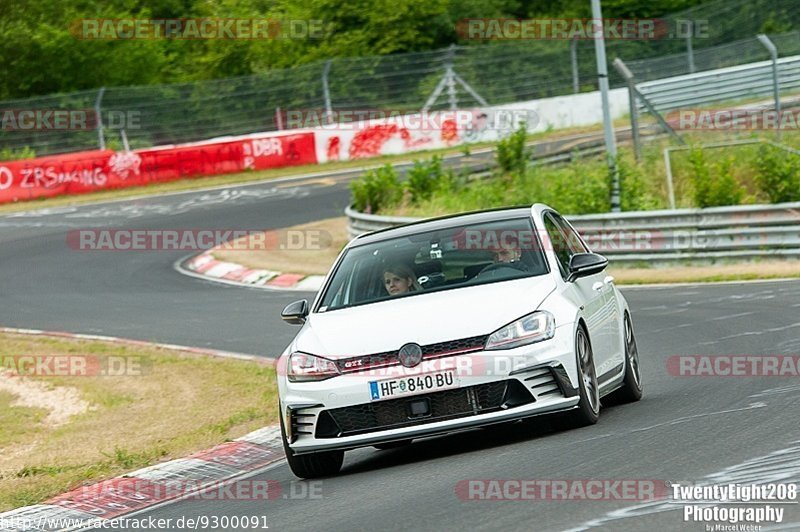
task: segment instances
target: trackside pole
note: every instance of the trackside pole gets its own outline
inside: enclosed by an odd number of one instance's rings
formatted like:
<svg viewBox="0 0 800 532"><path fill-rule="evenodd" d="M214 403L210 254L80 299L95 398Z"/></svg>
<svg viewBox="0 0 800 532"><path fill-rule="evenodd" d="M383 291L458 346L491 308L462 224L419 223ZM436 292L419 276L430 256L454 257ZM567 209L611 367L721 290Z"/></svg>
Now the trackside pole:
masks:
<svg viewBox="0 0 800 532"><path fill-rule="evenodd" d="M604 130L608 166L612 181L611 192L611 212L620 212L621 208L620 201L620 192L619 171L617 165L617 152L609 105L609 85L604 38L603 23L600 0L591 0L592 16L594 23L594 35L599 87L600 88Z"/></svg>

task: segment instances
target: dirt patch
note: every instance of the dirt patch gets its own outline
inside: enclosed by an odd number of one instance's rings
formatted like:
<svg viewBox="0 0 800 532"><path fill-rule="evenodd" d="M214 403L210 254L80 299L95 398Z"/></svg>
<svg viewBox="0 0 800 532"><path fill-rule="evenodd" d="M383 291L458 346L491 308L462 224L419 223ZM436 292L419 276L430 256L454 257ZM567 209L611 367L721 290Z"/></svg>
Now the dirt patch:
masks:
<svg viewBox="0 0 800 532"><path fill-rule="evenodd" d="M35 381L21 377L13 376L10 372L0 371L0 390L13 394L16 398L10 406L15 407L40 408L49 411L48 415L43 419L44 423L52 427L56 427L65 424L70 417L88 411L90 407L90 403L81 398L80 392L75 388L60 386L52 387L40 381Z"/></svg>

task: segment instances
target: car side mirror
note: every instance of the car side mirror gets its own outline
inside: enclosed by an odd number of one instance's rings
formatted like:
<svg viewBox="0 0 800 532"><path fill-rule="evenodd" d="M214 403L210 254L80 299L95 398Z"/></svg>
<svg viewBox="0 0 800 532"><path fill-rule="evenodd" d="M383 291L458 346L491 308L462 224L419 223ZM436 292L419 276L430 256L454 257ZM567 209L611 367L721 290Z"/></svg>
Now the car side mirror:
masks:
<svg viewBox="0 0 800 532"><path fill-rule="evenodd" d="M594 253L577 253L571 257L569 264L569 275L566 282L573 282L579 278L595 274L603 271L608 266L608 261L604 256Z"/></svg>
<svg viewBox="0 0 800 532"><path fill-rule="evenodd" d="M309 308L307 300L303 300L295 301L286 306L281 313L281 317L285 323L295 325L303 325L309 312Z"/></svg>

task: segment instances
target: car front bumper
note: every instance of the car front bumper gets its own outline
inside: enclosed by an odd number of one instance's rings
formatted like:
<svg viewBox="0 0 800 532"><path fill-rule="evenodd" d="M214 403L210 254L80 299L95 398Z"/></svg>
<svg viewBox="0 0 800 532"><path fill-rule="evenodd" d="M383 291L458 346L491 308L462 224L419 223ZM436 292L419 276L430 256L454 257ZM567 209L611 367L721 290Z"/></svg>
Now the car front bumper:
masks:
<svg viewBox="0 0 800 532"><path fill-rule="evenodd" d="M343 450L389 442L446 434L488 425L574 408L578 403L576 362L574 352L572 326L557 327L554 338L539 343L504 351L481 351L424 362L416 368L408 369L401 366L347 374L316 382L289 382L283 375L279 379L281 409L289 447L296 454L330 450ZM409 375L434 373L450 369L458 375L458 387L444 392L435 391L373 402L370 393L370 383ZM389 407L427 397L444 405L439 410L447 415L401 419L403 413ZM489 407L483 408L475 398L479 396L468 390L483 390L505 386L502 400L498 403L496 396ZM372 420L391 419L385 423L364 421L364 416ZM329 430L332 418L340 432ZM446 399L433 396L447 393ZM457 411L445 412L446 407Z"/></svg>

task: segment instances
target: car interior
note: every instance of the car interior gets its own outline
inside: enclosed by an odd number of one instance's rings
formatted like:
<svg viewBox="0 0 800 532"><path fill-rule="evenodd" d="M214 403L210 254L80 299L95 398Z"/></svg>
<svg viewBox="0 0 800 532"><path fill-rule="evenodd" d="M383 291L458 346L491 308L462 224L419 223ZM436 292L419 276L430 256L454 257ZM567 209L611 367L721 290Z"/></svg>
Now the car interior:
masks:
<svg viewBox="0 0 800 532"><path fill-rule="evenodd" d="M495 263L494 247L483 246L473 249L463 244L463 229L409 236L377 244L373 247L354 248L350 257L339 267L348 268L350 272L338 272L329 290L336 295L324 298L321 311L383 300L390 298L384 286L384 273L387 268L403 265L413 271L417 281L424 292L504 280L546 273L548 269L545 258L538 245L526 247L535 249L520 249L520 259L512 263ZM476 230L491 232L499 229L486 226ZM419 292L411 292L393 297L405 297ZM513 229L519 233L522 229Z"/></svg>

